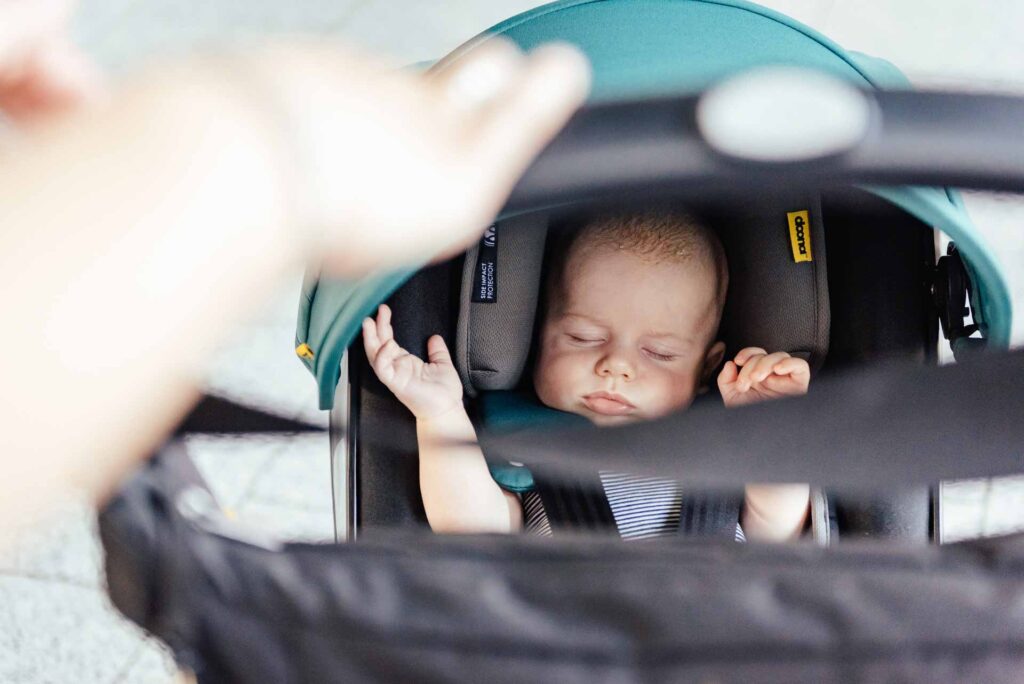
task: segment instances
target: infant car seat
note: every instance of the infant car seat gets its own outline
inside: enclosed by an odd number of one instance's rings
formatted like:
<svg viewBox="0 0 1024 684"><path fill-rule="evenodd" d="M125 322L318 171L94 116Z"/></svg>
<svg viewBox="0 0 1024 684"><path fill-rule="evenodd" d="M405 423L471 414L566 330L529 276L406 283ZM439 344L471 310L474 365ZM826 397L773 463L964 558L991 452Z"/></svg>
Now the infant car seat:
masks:
<svg viewBox="0 0 1024 684"><path fill-rule="evenodd" d="M939 317L934 296L936 281L935 226L957 236L977 265L991 260L974 236L955 194L938 189L901 188L782 190L775 184L720 202L688 199L717 229L729 255L731 284L721 334L733 355L741 346L755 345L805 356L819 375L865 362L910 357L925 363L935 363ZM547 234L572 221L576 206L526 207L496 223L490 236L464 256L414 274L383 274L355 291L347 284L311 278L304 290L296 341L319 384L323 409L333 407L340 359L361 318L391 291L397 342L421 354L427 337L440 332L453 350L466 391L482 425L510 428L534 423L539 414L521 403L489 393L521 390L531 344ZM576 0L551 4L508 20L476 38L433 67L442 70L491 36L502 35L527 48L552 40L569 40L585 50L594 67L594 98L603 100L699 88L727 74L758 64L805 65L867 87L904 87L907 81L887 62L845 51L818 34L777 13L743 2L657 0L586 2ZM345 441L334 439L347 455L349 527L353 532L361 527L404 525L425 520L418 496L415 431L411 416L374 378L356 344L348 356L346 413L331 424L347 428ZM932 495L922 488L863 499L848 493L831 497L833 522L847 535L880 534L926 538L932 531ZM978 277L953 254L943 263L940 309L961 311L967 285ZM982 290L996 303L1005 298L1005 285L996 277L972 297L973 315L989 338L1005 344L1006 322L993 305L986 320ZM593 167L621 170L628 162L612 154L594 154ZM807 221L810 255L799 261L796 221ZM963 317L945 315L951 339L963 345ZM653 117L659 127L681 127L668 109ZM615 120L601 132L607 136L629 131L629 120ZM491 293L478 294L480 268L489 270ZM649 175L654 164L633 163L637 174ZM946 285L948 274L963 274L951 292ZM576 483L556 496L563 498L580 489ZM387 441L362 439L360 435L388 435ZM983 280L996 270L981 268Z"/></svg>
<svg viewBox="0 0 1024 684"><path fill-rule="evenodd" d="M725 207L701 206L724 243L732 278L721 333L730 355L747 345L787 350L808 360L816 374L868 359L902 356L934 362L938 321L928 297L934 253L933 232L913 217L862 191L848 190L822 196L759 196ZM499 222L464 256L420 271L389 298L398 343L421 352L428 336L440 332L451 347L478 423L487 428L505 430L564 422L559 414L520 398L529 385L528 363L539 301L547 233L575 220L544 211ZM393 525L425 520L419 506L414 420L374 375L356 346L349 355L349 425L356 427L352 438L355 511L359 526ZM914 490L868 504L840 497L833 502L832 521L847 533L883 533L928 538L930 513L928 491ZM553 488L549 480L540 490L554 526L601 527L610 522L607 506L592 482L578 481ZM729 493L719 497L686 498L691 508L683 511L684 518L705 519L712 530L724 531L710 510L733 498ZM792 214L808 216L806 237L813 259L794 262L788 222ZM488 272L490 295L479 297L480 272ZM387 440L359 440L356 435L389 435ZM510 474L496 468L496 478L516 478L515 467ZM734 521L739 504L721 511ZM827 527L818 531L819 540L828 536Z"/></svg>

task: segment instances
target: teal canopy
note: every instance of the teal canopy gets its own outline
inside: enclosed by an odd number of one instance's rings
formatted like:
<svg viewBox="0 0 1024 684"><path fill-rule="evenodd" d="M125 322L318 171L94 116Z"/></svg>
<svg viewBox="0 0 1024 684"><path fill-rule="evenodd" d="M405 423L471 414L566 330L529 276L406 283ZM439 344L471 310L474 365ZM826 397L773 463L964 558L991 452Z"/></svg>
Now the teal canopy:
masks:
<svg viewBox="0 0 1024 684"><path fill-rule="evenodd" d="M866 88L907 89L911 84L892 64L880 59L845 50L821 34L784 15L743 0L561 0L512 17L472 39L433 67L441 70L495 36L502 35L527 50L552 40L573 43L585 52L593 66L592 102L695 92L724 77L760 65L790 65L818 69ZM309 276L304 283L295 342L301 359L317 379L321 409L332 409L343 353L359 331L360 321L414 273L415 268L406 271L374 274L355 282ZM1012 314L1009 290L993 256L970 221L956 192L943 188L911 187L868 187L870 191L951 236L966 261L973 284L972 308L975 321L991 346L1009 347Z"/></svg>

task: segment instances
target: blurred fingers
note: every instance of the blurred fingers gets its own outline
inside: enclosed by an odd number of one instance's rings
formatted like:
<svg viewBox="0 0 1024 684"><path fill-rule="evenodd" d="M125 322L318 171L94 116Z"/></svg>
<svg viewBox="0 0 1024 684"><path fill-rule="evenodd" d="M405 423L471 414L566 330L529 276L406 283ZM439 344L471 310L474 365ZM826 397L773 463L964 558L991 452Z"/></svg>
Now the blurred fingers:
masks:
<svg viewBox="0 0 1024 684"><path fill-rule="evenodd" d="M31 49L39 39L51 35L65 27L71 14L72 4L69 0L4 0L0 5L0 77L4 76L10 60L20 58L25 51Z"/></svg>
<svg viewBox="0 0 1024 684"><path fill-rule="evenodd" d="M566 44L550 44L538 48L525 58L524 65L513 74L507 87L498 92L482 114L472 142L474 149L470 163L478 168L493 168L493 187L508 188L521 176L526 167L563 126L584 101L589 90L590 72L588 61L579 50Z"/></svg>
<svg viewBox="0 0 1024 684"><path fill-rule="evenodd" d="M44 0L18 0L0 3L0 106L9 118L23 125L40 122L48 117L101 101L106 93L104 80L96 64L72 42L67 29L71 2Z"/></svg>
<svg viewBox="0 0 1024 684"><path fill-rule="evenodd" d="M71 108L83 104L98 101L105 95L105 83L100 71L87 55L83 52L66 36L59 36L47 44L46 49L40 52L35 62L34 77L38 85L38 89L45 98L44 104L55 110Z"/></svg>
<svg viewBox="0 0 1024 684"><path fill-rule="evenodd" d="M492 38L473 48L450 65L439 69L432 77L446 103L457 113L473 112L495 99L512 84L516 73L523 68L525 57L515 44L505 38Z"/></svg>

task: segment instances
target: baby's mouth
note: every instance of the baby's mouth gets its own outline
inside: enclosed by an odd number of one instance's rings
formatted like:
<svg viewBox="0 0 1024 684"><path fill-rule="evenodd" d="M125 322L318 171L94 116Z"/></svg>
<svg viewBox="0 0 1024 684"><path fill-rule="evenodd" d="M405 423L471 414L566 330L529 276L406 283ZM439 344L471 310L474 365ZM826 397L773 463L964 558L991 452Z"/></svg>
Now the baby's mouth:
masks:
<svg viewBox="0 0 1024 684"><path fill-rule="evenodd" d="M624 397L616 393L600 391L583 396L583 401L587 408L596 413L601 415L616 416L626 415L636 410L636 407Z"/></svg>

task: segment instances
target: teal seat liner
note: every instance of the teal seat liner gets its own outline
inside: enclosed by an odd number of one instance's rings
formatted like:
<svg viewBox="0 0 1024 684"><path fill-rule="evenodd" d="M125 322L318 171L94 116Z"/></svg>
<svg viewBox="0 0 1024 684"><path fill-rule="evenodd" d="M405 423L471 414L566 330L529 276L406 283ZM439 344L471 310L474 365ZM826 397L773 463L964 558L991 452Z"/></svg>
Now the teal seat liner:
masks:
<svg viewBox="0 0 1024 684"><path fill-rule="evenodd" d="M503 433L514 432L528 427L532 430L557 429L591 424L584 417L545 406L531 393L515 391L494 391L481 393L477 402L478 420L486 429ZM488 465L493 479L504 489L519 493L534 489L533 476L529 469L519 464L489 461Z"/></svg>
<svg viewBox="0 0 1024 684"><path fill-rule="evenodd" d="M494 36L502 35L527 50L554 40L573 43L587 54L593 68L592 102L634 99L698 91L719 79L751 67L767 65L795 65L822 70L862 87L905 90L911 86L898 69L884 60L844 49L819 33L785 15L742 0L563 0L517 15L478 35L433 67L440 70ZM332 409L342 355L359 330L361 320L424 264L413 264L408 270L374 274L359 280L309 279L303 287L295 344L308 344L315 357L302 360L318 381L320 408ZM971 303L975 320L991 347L1009 347L1012 313L1009 289L990 250L973 226L956 191L943 188L870 186L865 188L953 238L967 263L973 286Z"/></svg>

